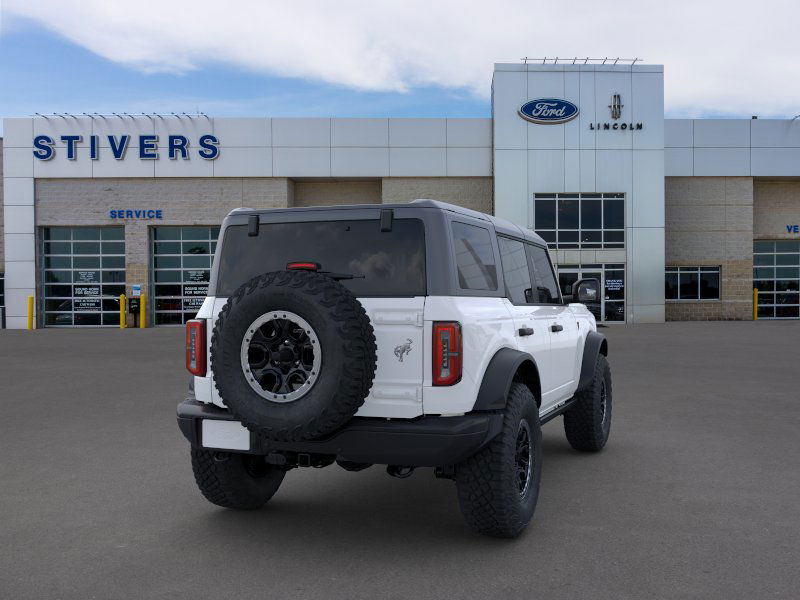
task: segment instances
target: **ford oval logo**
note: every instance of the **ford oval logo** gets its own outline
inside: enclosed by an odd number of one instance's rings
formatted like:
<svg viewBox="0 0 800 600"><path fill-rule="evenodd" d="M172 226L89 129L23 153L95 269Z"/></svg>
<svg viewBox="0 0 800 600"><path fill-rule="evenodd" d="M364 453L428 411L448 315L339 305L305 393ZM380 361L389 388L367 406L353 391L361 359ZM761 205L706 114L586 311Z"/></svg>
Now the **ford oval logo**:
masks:
<svg viewBox="0 0 800 600"><path fill-rule="evenodd" d="M576 117L579 112L579 108L571 102L560 99L545 98L528 101L519 110L519 115L523 118L534 123L545 124L555 124L568 122Z"/></svg>

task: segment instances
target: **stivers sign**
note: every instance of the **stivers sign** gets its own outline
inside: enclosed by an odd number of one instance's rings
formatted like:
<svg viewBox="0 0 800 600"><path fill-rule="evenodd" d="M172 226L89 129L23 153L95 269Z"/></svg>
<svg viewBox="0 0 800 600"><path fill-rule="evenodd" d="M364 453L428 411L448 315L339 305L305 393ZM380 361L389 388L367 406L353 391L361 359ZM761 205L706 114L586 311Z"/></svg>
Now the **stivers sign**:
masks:
<svg viewBox="0 0 800 600"><path fill-rule="evenodd" d="M159 140L159 135L147 134L138 136L138 158L142 160L158 160L162 155L166 155L171 159L189 159L190 152L195 144L184 135L168 135L166 140ZM111 154L115 160L124 160L128 147L136 143L131 135L111 135L105 136L91 135L87 137L89 159L99 160L101 145L107 142ZM40 161L51 160L56 155L55 140L47 135L38 135L33 140L33 156ZM219 140L215 135L205 134L198 138L195 152L201 159L214 160L219 154ZM79 146L83 141L83 135L61 135L60 140L65 146L67 160L76 160Z"/></svg>

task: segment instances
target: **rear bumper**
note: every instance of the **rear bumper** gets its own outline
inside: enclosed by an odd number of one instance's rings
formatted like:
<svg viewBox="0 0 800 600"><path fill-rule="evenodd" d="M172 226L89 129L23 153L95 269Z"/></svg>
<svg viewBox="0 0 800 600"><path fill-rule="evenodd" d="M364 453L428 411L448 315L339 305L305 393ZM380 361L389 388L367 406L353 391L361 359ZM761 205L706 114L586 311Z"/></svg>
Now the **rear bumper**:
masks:
<svg viewBox="0 0 800 600"><path fill-rule="evenodd" d="M317 455L335 456L339 460L361 463L386 464L409 466L448 466L458 463L481 449L499 433L502 427L503 415L498 413L476 413L455 417L426 416L411 420L392 420L373 418L354 417L343 427L327 437L318 440L295 442L274 442L250 432L250 449L244 452L264 455L274 452L290 452ZM202 420L236 420L228 411L215 406L188 399L177 406L177 417L180 430L192 446L203 447L202 432Z"/></svg>

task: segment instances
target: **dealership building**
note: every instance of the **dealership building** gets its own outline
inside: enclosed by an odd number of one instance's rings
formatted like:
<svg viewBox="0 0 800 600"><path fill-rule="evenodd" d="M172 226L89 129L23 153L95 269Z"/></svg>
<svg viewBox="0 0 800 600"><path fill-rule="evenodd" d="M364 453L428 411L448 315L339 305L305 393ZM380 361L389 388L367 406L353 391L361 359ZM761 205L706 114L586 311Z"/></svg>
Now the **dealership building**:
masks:
<svg viewBox="0 0 800 600"><path fill-rule="evenodd" d="M204 115L52 115L5 119L2 146L2 197L0 261L0 301L8 328L26 327L28 296L34 296L36 327L119 326L119 294L146 296L148 326L177 325L192 317L205 295L220 222L231 209L393 203L432 198L490 213L537 231L550 245L564 291L579 277L598 277L604 284L602 319L608 322L646 323L680 320L753 318L753 288L758 288L758 318L800 319L800 119L664 119L663 66L638 64L580 64L540 61L494 65L491 118L215 118Z"/></svg>

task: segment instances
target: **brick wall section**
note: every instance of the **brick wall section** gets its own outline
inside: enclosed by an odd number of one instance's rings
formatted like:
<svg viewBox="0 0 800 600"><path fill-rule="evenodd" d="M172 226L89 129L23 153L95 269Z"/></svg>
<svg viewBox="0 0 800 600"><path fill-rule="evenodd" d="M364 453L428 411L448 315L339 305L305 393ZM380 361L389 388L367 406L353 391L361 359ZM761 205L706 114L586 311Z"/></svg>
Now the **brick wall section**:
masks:
<svg viewBox="0 0 800 600"><path fill-rule="evenodd" d="M383 178L382 197L383 203L396 203L409 202L415 199L422 198L438 200L486 213L493 214L493 186L491 177L459 177L437 178Z"/></svg>
<svg viewBox="0 0 800 600"><path fill-rule="evenodd" d="M786 225L800 224L800 180L782 181L756 180L754 187L754 239L800 239L800 235L787 232Z"/></svg>
<svg viewBox="0 0 800 600"><path fill-rule="evenodd" d="M294 181L294 187L293 206L322 206L352 204L381 204L381 190L382 186L380 180L372 180L370 181Z"/></svg>
<svg viewBox="0 0 800 600"><path fill-rule="evenodd" d="M294 206L295 196L295 181L291 179L286 179L287 189L287 206Z"/></svg>
<svg viewBox="0 0 800 600"><path fill-rule="evenodd" d="M665 210L666 264L673 266L721 266L720 302L666 302L666 320L748 320L752 318L752 258L754 185L751 177L666 177L665 182Z"/></svg>
<svg viewBox="0 0 800 600"><path fill-rule="evenodd" d="M38 179L35 184L37 226L58 226L125 225L127 294L131 293L130 284L141 283L143 292L149 294L149 227L165 225L219 225L230 210L238 207L265 208L287 206L291 191L290 181L284 178L207 178L143 179L126 178L122 179ZM163 220L109 219L109 209L163 209Z"/></svg>

